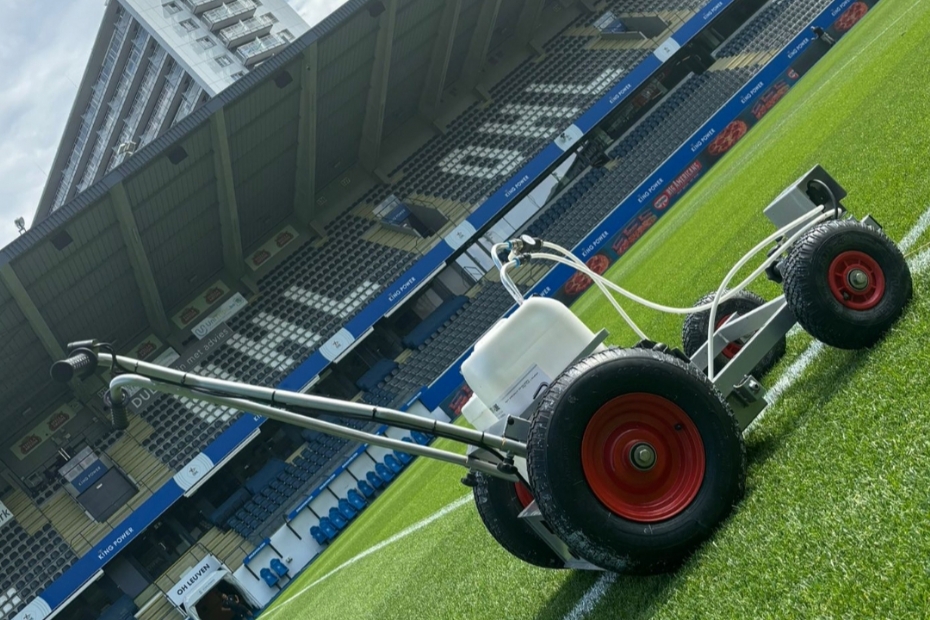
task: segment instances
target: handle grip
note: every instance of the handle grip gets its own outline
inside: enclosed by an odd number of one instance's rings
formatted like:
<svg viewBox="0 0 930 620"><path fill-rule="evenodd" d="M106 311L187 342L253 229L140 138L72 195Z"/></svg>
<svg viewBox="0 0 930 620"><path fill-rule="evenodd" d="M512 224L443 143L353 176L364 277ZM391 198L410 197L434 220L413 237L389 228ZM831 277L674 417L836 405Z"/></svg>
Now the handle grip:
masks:
<svg viewBox="0 0 930 620"><path fill-rule="evenodd" d="M66 359L54 362L50 369L50 375L53 380L60 383L66 383L76 376L80 379L88 378L96 369L98 361L97 356L92 352L88 350L78 350L70 357Z"/></svg>

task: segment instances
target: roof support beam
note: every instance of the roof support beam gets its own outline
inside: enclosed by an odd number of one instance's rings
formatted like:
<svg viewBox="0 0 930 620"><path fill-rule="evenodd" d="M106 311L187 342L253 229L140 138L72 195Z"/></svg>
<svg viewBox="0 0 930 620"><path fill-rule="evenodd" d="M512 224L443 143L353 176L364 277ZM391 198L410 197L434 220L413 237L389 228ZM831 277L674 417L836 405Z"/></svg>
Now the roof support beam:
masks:
<svg viewBox="0 0 930 620"><path fill-rule="evenodd" d="M148 321L156 335L163 339L167 338L170 331L168 318L156 284L151 266L143 246L127 192L122 182L113 186L110 192L111 200L138 287Z"/></svg>
<svg viewBox="0 0 930 620"><path fill-rule="evenodd" d="M447 73L450 61L461 8L462 0L446 0L435 41L433 46L431 58L419 104L419 112L430 121L436 117L445 85Z"/></svg>
<svg viewBox="0 0 930 620"><path fill-rule="evenodd" d="M386 0L387 6L381 16L372 71L359 152L359 160L362 167L370 172L374 172L380 157L385 112L397 11L399 0Z"/></svg>
<svg viewBox="0 0 930 620"><path fill-rule="evenodd" d="M238 280L244 275L244 261L237 199L235 189L224 109L221 108L210 117L210 130L213 150L214 168L216 179L224 264L228 272Z"/></svg>
<svg viewBox="0 0 930 620"><path fill-rule="evenodd" d="M463 69L462 82L466 90L470 89L477 85L488 55L493 33L497 20L502 0L483 0L477 22L472 37Z"/></svg>
<svg viewBox="0 0 930 620"><path fill-rule="evenodd" d="M309 224L313 217L316 197L317 135L318 66L318 44L314 43L304 51L302 69L300 73L300 93L297 156L294 201L294 210L298 220L305 224Z"/></svg>
<svg viewBox="0 0 930 620"><path fill-rule="evenodd" d="M17 306L24 316L46 352L53 361L66 358L66 353L17 275L11 263L0 265L0 279L8 290ZM75 394L85 401L92 395L92 391L84 387L80 380L72 379L69 384Z"/></svg>
<svg viewBox="0 0 930 620"><path fill-rule="evenodd" d="M50 357L54 360L64 359L65 351L54 335L38 308L29 295L10 263L0 265L0 279L9 291L19 309L23 314Z"/></svg>
<svg viewBox="0 0 930 620"><path fill-rule="evenodd" d="M545 0L526 0L518 19L516 30L516 43L520 46L528 44L531 40L539 23Z"/></svg>

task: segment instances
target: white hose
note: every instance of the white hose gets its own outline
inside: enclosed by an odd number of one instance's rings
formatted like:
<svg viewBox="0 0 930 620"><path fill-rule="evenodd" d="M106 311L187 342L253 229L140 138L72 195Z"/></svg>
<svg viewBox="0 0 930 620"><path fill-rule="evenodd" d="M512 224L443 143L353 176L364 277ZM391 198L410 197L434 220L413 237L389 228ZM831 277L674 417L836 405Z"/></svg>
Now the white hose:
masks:
<svg viewBox="0 0 930 620"><path fill-rule="evenodd" d="M726 290L727 285L751 259L793 228L799 228L781 247L786 249L811 228L832 216L832 211L826 214L822 206L808 212L771 234L745 254L733 267L719 286L711 302L686 308L671 307L649 301L623 288L591 270L588 266L566 248L550 242L541 241L541 247L557 253L553 254L542 252L533 252L520 255L535 260L545 260L569 266L591 278L622 318L639 337L645 340L649 339L626 312L610 291L614 291L633 301L651 309L671 314L691 314L697 312L709 311L708 342L712 342L715 331L715 317L719 304L736 296L778 259L780 252L769 257L748 276L732 289ZM520 239L493 245L492 257L500 272L502 283L519 305L524 301L522 294L507 272L520 264L513 251L514 247L525 242ZM499 252L504 250L510 252L510 260L502 265L499 259ZM708 378L713 379L713 358L709 355Z"/></svg>

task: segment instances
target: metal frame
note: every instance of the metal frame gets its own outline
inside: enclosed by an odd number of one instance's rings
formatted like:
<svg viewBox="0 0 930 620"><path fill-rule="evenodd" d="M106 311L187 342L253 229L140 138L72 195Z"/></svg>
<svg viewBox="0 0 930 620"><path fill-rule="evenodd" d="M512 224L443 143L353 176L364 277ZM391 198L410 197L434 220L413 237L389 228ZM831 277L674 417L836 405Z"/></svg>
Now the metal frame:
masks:
<svg viewBox="0 0 930 620"><path fill-rule="evenodd" d="M509 438L399 411L370 405L210 378L179 371L121 356L115 356L116 368L123 371L110 381L110 401L115 407L123 406L128 396L127 388L143 388L262 415L275 420L351 440L364 442L386 448L455 464L514 482L519 480L517 475L497 469L501 459L494 454L504 453L516 457L526 457L526 443ZM467 456L449 451L416 444L349 428L312 417L318 410L352 419L380 422L408 430L419 431L450 439L482 449L482 455ZM98 352L98 365L111 369L114 365L114 355Z"/></svg>
<svg viewBox="0 0 930 620"><path fill-rule="evenodd" d="M286 423L344 438L450 463L513 482L527 480L526 461L529 420L545 393L539 395L519 416L506 416L483 432L391 409L311 395L198 376L129 358L98 352L97 342L73 345L70 354L94 355L94 364L118 371L109 384L109 400L114 407L125 407L128 387L145 388L262 415ZM731 360L720 359L721 370L711 379L735 413L742 430L768 405L764 387L750 375L752 370L797 322L783 295L743 315L734 314L689 360L697 368L706 373L710 354L717 360L726 345L741 340L741 349ZM819 165L787 189L766 208L765 213L777 226L778 219L798 210L818 208L809 192L809 182L819 181L833 197L838 216L844 212L836 196L846 196L841 188ZM421 431L470 445L465 455L353 429L315 418L320 410L350 419L378 422L413 431ZM570 553L566 544L549 529L534 500L519 516L562 559L567 568L602 570ZM573 364L594 352L606 338L607 330L601 330L574 360ZM780 245L775 249L781 254L789 247ZM869 217L864 222L878 226Z"/></svg>

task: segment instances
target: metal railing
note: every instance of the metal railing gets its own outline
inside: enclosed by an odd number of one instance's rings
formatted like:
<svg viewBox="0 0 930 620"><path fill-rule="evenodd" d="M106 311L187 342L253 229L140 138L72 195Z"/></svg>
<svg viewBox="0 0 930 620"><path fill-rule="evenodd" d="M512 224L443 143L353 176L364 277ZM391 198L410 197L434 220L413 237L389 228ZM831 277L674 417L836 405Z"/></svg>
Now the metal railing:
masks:
<svg viewBox="0 0 930 620"><path fill-rule="evenodd" d="M231 42L260 31L273 25L275 21L267 14L255 16L225 28L219 32L220 39L228 46Z"/></svg>
<svg viewBox="0 0 930 620"><path fill-rule="evenodd" d="M236 51L237 56L241 59L243 63L248 64L256 58L276 49L287 45L287 40L276 34L270 34L266 36L261 37L239 47Z"/></svg>
<svg viewBox="0 0 930 620"><path fill-rule="evenodd" d="M202 16L203 20L211 27L226 20L255 11L258 6L251 0L235 0L235 1L205 12Z"/></svg>
<svg viewBox="0 0 930 620"><path fill-rule="evenodd" d="M109 42L104 62L93 87L91 98L83 112L81 125L72 147L71 153L62 173L51 210L53 211L62 205L68 197L77 169L90 135L91 129L99 109L121 48L127 38L132 17L119 6L113 34Z"/></svg>

